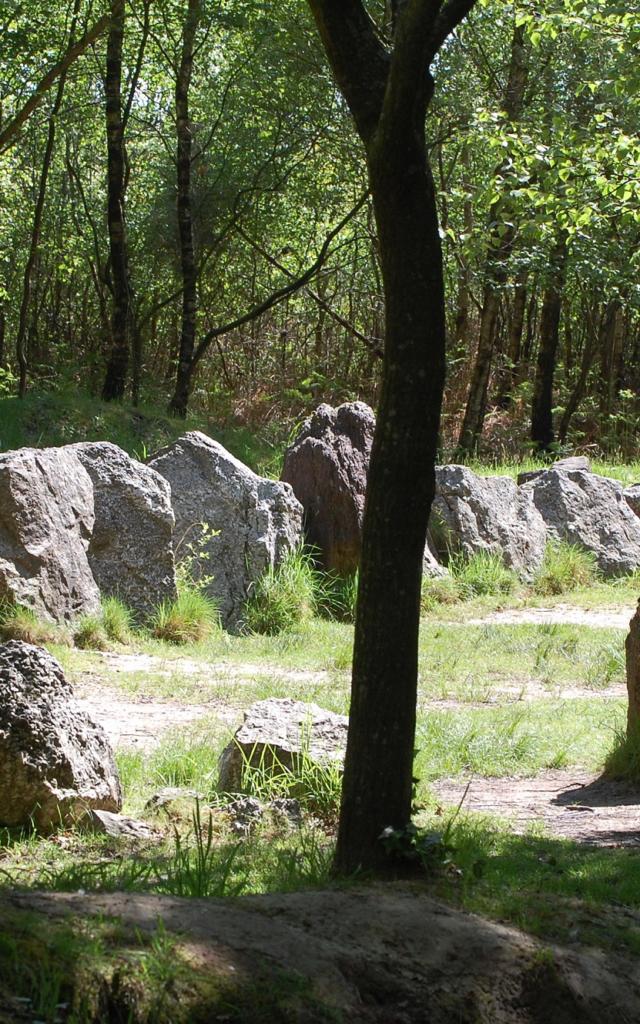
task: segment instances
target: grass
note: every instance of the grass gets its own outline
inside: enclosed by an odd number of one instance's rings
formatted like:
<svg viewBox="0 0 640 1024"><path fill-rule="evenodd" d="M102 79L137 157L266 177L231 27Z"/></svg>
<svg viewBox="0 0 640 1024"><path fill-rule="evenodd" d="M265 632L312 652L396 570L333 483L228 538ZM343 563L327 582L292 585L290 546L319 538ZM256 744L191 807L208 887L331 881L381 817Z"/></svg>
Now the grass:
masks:
<svg viewBox="0 0 640 1024"><path fill-rule="evenodd" d="M470 911L512 924L547 940L597 946L640 953L640 859L633 849L600 848L547 836L538 827L524 835L514 834L509 824L482 816L462 813L452 827L449 836L457 872L439 877L434 886L436 894ZM426 815L423 824L443 829L443 818ZM634 918L626 912L627 907L639 913Z"/></svg>
<svg viewBox="0 0 640 1024"><path fill-rule="evenodd" d="M560 542L549 542L546 546L542 563L534 579L533 588L536 594L545 596L563 594L574 590L591 586L599 578L596 556L577 545Z"/></svg>
<svg viewBox="0 0 640 1024"><path fill-rule="evenodd" d="M604 772L608 778L624 780L636 784L640 781L640 726L636 725L630 729L621 726L616 731L613 744L606 757L605 761Z"/></svg>
<svg viewBox="0 0 640 1024"><path fill-rule="evenodd" d="M209 639L220 630L219 613L215 602L197 587L182 587L175 600L164 600L157 608L151 617L150 626L153 635L159 639L175 644L195 643L199 644Z"/></svg>
<svg viewBox="0 0 640 1024"><path fill-rule="evenodd" d="M244 619L245 628L250 632L264 634L270 636L294 631L310 618L316 609L316 601L321 575L315 567L310 554L303 549L296 549L288 554L277 566L271 566L252 585L245 608Z"/></svg>
<svg viewBox="0 0 640 1024"><path fill-rule="evenodd" d="M65 628L42 619L34 610L26 606L14 605L6 601L0 601L0 641L17 640L40 646L45 646L56 643L65 644L69 642L69 637Z"/></svg>

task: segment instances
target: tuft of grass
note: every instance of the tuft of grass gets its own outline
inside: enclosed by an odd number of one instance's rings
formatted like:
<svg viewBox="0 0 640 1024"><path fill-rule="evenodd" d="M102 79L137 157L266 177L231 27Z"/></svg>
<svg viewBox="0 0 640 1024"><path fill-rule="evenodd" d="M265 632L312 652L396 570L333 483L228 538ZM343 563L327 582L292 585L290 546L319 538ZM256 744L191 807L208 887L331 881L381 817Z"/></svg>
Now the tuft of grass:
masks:
<svg viewBox="0 0 640 1024"><path fill-rule="evenodd" d="M102 599L102 622L105 633L109 640L126 645L131 639L134 629L133 613L122 601L112 596Z"/></svg>
<svg viewBox="0 0 640 1024"><path fill-rule="evenodd" d="M547 596L562 594L583 587L593 585L598 579L597 561L594 553L582 549L579 545L562 542L550 541L546 547L542 563L534 579L533 588L536 594Z"/></svg>
<svg viewBox="0 0 640 1024"><path fill-rule="evenodd" d="M153 635L159 639L177 644L200 643L210 639L220 628L219 612L213 600L196 587L184 587L175 600L162 602L154 612L150 624Z"/></svg>
<svg viewBox="0 0 640 1024"><path fill-rule="evenodd" d="M65 644L69 642L67 634L63 627L40 618L32 608L3 601L0 605L0 637L1 641L18 640L38 646L45 646L52 643Z"/></svg>
<svg viewBox="0 0 640 1024"><path fill-rule="evenodd" d="M515 572L504 564L502 557L498 554L486 551L479 551L468 557L458 554L453 554L450 558L448 567L450 572L456 580L463 598L468 599L479 596L507 594L512 593L518 585L518 578Z"/></svg>
<svg viewBox="0 0 640 1024"><path fill-rule="evenodd" d="M355 620L358 586L358 571L348 576L341 576L334 572L322 574L319 583L316 587L316 604L318 613L324 617L342 622L353 624Z"/></svg>
<svg viewBox="0 0 640 1024"><path fill-rule="evenodd" d="M339 811L343 770L341 760L319 761L310 755L304 735L300 753L293 758L291 765L283 764L271 749L265 748L258 760L243 754L241 790L266 802L279 798L294 798L307 810L327 823L336 823Z"/></svg>
<svg viewBox="0 0 640 1024"><path fill-rule="evenodd" d="M455 604L462 600L462 590L458 579L450 573L440 577L433 577L423 576L421 591L421 609L424 614L444 605L450 605Z"/></svg>
<svg viewBox="0 0 640 1024"><path fill-rule="evenodd" d="M269 635L291 632L310 619L316 609L317 593L322 584L322 575L314 565L311 555L302 548L289 553L278 566L270 568L252 585L246 605L244 619L246 629L250 632Z"/></svg>
<svg viewBox="0 0 640 1024"><path fill-rule="evenodd" d="M634 728L624 730L619 728L615 733L613 746L605 758L604 773L608 778L626 780L635 783L640 782L640 725L637 724Z"/></svg>
<svg viewBox="0 0 640 1024"><path fill-rule="evenodd" d="M104 627L103 619L101 615L85 614L78 619L74 625L73 638L75 645L80 648L86 650L105 650L108 646L108 636Z"/></svg>

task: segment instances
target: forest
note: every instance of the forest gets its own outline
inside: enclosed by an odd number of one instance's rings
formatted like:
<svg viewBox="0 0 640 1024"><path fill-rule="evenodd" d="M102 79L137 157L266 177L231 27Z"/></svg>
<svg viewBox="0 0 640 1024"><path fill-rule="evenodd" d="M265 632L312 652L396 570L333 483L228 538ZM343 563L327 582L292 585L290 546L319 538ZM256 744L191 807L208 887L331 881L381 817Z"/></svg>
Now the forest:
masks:
<svg viewBox="0 0 640 1024"><path fill-rule="evenodd" d="M376 405L385 324L380 259L363 160L346 105L336 89L304 4L288 3L277 17L263 3L152 2L72 5L53 3L3 4L0 248L0 359L3 392L77 385L93 394L167 406L180 417L190 408L257 422L290 416L316 401L359 397ZM563 446L632 453L638 419L638 265L637 12L631 4L576 3L479 3L438 58L437 89L428 117L427 142L435 180L445 270L448 379L441 445L461 458L480 451L495 457ZM384 4L372 4L372 15L385 30Z"/></svg>
<svg viewBox="0 0 640 1024"><path fill-rule="evenodd" d="M640 1021L640 796L640 6L631 0L157 0L0 0L0 1024L202 1024L213 1021L319 1024L609 1024Z"/></svg>

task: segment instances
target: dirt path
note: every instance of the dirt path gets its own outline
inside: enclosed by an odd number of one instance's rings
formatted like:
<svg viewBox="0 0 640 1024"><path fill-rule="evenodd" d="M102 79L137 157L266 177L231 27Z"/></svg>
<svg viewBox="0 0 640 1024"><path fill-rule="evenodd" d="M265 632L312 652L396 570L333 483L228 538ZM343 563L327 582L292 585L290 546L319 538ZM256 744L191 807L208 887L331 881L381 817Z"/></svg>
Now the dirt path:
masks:
<svg viewBox="0 0 640 1024"><path fill-rule="evenodd" d="M464 810L510 819L517 834L523 834L534 822L543 822L553 836L604 846L627 846L640 847L640 788L624 783L610 781L579 770L552 770L531 778L519 779L497 779L477 778L472 780L463 804ZM468 781L442 780L433 785L433 790L445 806L457 806L463 798Z"/></svg>
<svg viewBox="0 0 640 1024"><path fill-rule="evenodd" d="M468 619L461 625L516 625L521 624L554 625L578 625L596 628L613 628L627 630L631 619L635 611L635 606L594 608L590 609L564 604L560 604L550 607L539 607L508 609L491 613L483 617Z"/></svg>

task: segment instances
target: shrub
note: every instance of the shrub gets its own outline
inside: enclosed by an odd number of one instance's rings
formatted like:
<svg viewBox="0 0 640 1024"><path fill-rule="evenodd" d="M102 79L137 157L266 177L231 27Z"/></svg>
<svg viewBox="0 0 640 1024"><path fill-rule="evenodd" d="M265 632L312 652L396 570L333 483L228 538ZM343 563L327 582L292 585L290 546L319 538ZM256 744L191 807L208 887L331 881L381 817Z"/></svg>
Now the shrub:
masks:
<svg viewBox="0 0 640 1024"><path fill-rule="evenodd" d="M109 640L124 644L130 641L134 626L133 615L130 609L116 597L107 597L102 600L102 622L106 635Z"/></svg>
<svg viewBox="0 0 640 1024"><path fill-rule="evenodd" d="M151 620L151 629L153 634L160 639L179 644L194 642L202 642L210 638L220 627L219 613L215 602L200 590L194 587L185 586L179 593L176 599L172 601L165 600L156 609Z"/></svg>
<svg viewBox="0 0 640 1024"><path fill-rule="evenodd" d="M81 649L104 650L108 645L108 637L104 627L103 617L100 615L87 614L80 617L74 625L73 637L75 645Z"/></svg>
<svg viewBox="0 0 640 1024"><path fill-rule="evenodd" d="M31 608L25 606L17 605L5 601L0 603L0 637L3 641L14 640L20 640L38 646L44 646L49 643L68 643L68 635L62 627L38 617L37 613Z"/></svg>
<svg viewBox="0 0 640 1024"><path fill-rule="evenodd" d="M316 568L309 553L300 548L286 556L278 566L269 568L252 586L245 608L244 623L250 632L272 635L293 630L312 615L316 608L317 591L322 585L322 575Z"/></svg>
<svg viewBox="0 0 640 1024"><path fill-rule="evenodd" d="M546 546L542 563L534 579L533 589L538 594L547 596L561 594L594 583L598 576L597 562L594 554L574 544L551 541Z"/></svg>
<svg viewBox="0 0 640 1024"><path fill-rule="evenodd" d="M500 555L486 551L479 551L469 557L465 557L460 554L452 555L449 562L449 569L458 584L462 596L467 599L478 596L507 594L512 592L518 584L518 578L514 571L506 567Z"/></svg>

